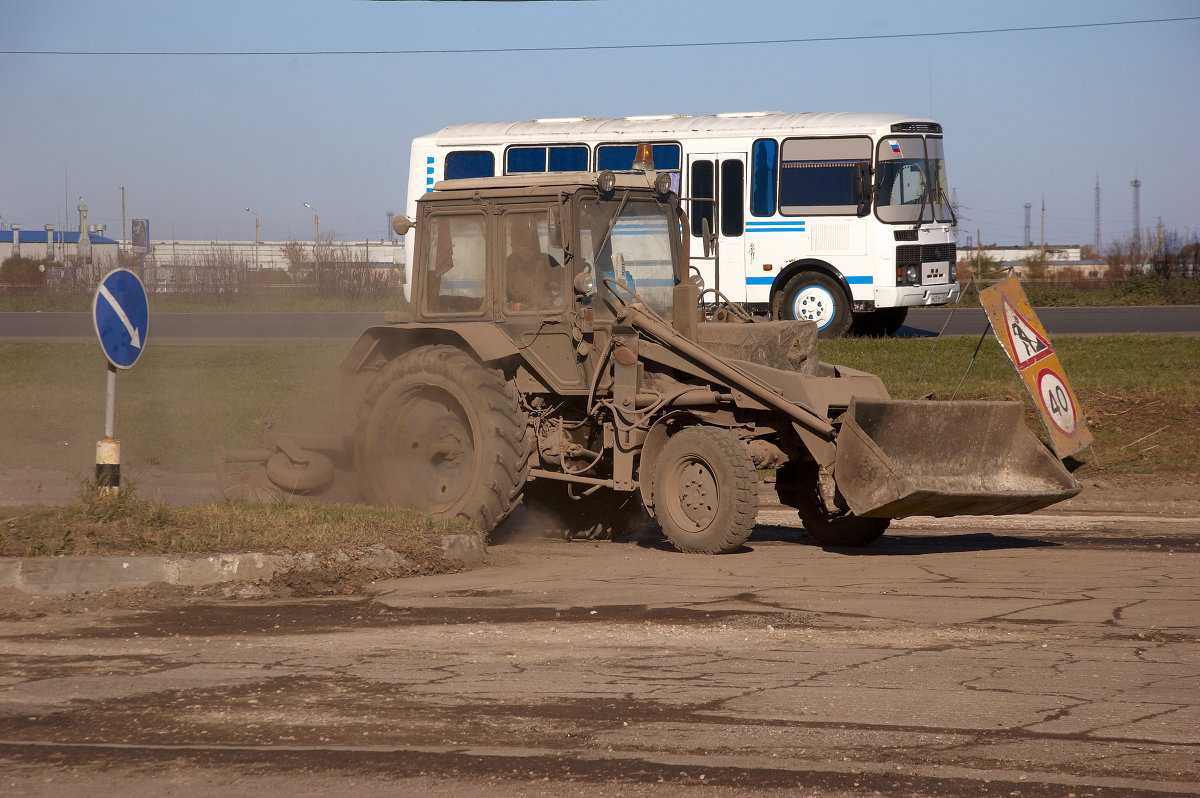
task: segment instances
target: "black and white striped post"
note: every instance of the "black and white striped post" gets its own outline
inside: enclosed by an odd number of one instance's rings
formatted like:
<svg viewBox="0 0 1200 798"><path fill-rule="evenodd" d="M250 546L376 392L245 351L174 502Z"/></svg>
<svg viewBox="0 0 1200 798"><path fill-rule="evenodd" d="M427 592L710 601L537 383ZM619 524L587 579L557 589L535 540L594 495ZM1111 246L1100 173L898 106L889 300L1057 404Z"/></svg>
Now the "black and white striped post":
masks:
<svg viewBox="0 0 1200 798"><path fill-rule="evenodd" d="M105 492L116 492L120 485L120 442L114 438L115 430L115 401L117 368L110 363L108 367L107 379L105 437L97 443L95 477L96 484Z"/></svg>

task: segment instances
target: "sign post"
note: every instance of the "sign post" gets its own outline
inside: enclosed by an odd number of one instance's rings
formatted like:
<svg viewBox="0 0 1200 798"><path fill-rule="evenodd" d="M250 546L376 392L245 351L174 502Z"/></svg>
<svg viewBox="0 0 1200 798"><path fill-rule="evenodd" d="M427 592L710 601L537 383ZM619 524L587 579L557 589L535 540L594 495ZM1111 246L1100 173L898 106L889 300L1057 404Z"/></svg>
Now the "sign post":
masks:
<svg viewBox="0 0 1200 798"><path fill-rule="evenodd" d="M1042 325L1033 310L1018 280L1011 277L980 291L980 300L996 335L1030 393L1041 416L1054 450L1060 459L1076 454L1092 444L1092 435L1086 426L1084 416L1059 360Z"/></svg>
<svg viewBox="0 0 1200 798"><path fill-rule="evenodd" d="M108 273L98 286L93 302L93 318L95 330L108 362L106 404L105 438L97 443L96 468L96 481L101 490L114 493L120 485L120 443L115 438L115 398L117 369L130 369L144 351L148 329L148 306L145 290L137 275L127 269L119 268Z"/></svg>

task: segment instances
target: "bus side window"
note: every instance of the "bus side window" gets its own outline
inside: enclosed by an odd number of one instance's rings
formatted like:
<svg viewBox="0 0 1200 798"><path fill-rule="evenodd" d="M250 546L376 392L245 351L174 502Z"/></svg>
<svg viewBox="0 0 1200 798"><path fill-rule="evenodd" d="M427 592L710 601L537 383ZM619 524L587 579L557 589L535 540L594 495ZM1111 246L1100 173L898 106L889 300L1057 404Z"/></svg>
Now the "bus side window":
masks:
<svg viewBox="0 0 1200 798"><path fill-rule="evenodd" d="M459 179L495 176L495 157L493 153L486 151L452 151L445 156L444 173L445 179Z"/></svg>
<svg viewBox="0 0 1200 798"><path fill-rule="evenodd" d="M721 232L723 236L734 237L742 235L744 227L744 163L740 160L723 160L721 164Z"/></svg>
<svg viewBox="0 0 1200 798"><path fill-rule="evenodd" d="M702 223L707 219L709 231L715 230L715 193L715 175L714 162L707 160L698 160L691 163L690 190L692 200L691 217L692 233L693 237L701 237L703 228Z"/></svg>
<svg viewBox="0 0 1200 798"><path fill-rule="evenodd" d="M778 144L774 139L760 139L754 143L752 152L751 193L750 207L752 215L759 217L767 217L775 215L776 197L776 187Z"/></svg>
<svg viewBox="0 0 1200 798"><path fill-rule="evenodd" d="M871 161L871 143L869 137L857 136L787 139L782 143L779 200L781 213L788 216L801 215L857 215L862 198L858 193L860 164Z"/></svg>

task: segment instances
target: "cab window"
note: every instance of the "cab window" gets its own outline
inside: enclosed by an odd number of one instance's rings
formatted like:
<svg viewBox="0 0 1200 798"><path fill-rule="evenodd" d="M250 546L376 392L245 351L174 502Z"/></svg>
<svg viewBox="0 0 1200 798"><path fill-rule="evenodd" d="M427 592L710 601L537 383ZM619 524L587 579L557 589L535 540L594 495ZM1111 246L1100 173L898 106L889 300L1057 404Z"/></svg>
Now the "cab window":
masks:
<svg viewBox="0 0 1200 798"><path fill-rule="evenodd" d="M429 232L423 257L425 277L425 312L432 314L460 314L483 315L486 292L486 252L485 219L481 213L465 214L431 214L426 221Z"/></svg>
<svg viewBox="0 0 1200 798"><path fill-rule="evenodd" d="M566 270L560 267L564 261L563 250L549 246L548 212L544 208L534 212L512 212L503 216L505 277L505 310L511 312L543 312L563 309L569 295L566 283Z"/></svg>

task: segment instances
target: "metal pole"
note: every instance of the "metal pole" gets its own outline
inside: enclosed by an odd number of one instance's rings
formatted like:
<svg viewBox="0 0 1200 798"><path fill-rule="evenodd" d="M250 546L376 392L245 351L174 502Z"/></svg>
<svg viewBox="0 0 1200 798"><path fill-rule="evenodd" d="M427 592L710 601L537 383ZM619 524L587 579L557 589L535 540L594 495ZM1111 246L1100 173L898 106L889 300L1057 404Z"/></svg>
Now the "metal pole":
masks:
<svg viewBox="0 0 1200 798"><path fill-rule="evenodd" d="M125 186L121 187L122 205L122 231L121 248L126 250L126 221Z"/></svg>
<svg viewBox="0 0 1200 798"><path fill-rule="evenodd" d="M319 252L319 216L316 208L306 201L303 206L313 211L314 215L314 266L313 275L315 283L319 291L320 283L320 277L319 273L320 269Z"/></svg>
<svg viewBox="0 0 1200 798"><path fill-rule="evenodd" d="M107 372L106 410L105 433L105 437L109 439L114 438L115 426L115 401L117 368L110 363Z"/></svg>
<svg viewBox="0 0 1200 798"><path fill-rule="evenodd" d="M116 367L110 363L107 374L105 438L97 443L95 476L97 485L103 493L115 493L120 487L120 442L114 439L115 419Z"/></svg>

